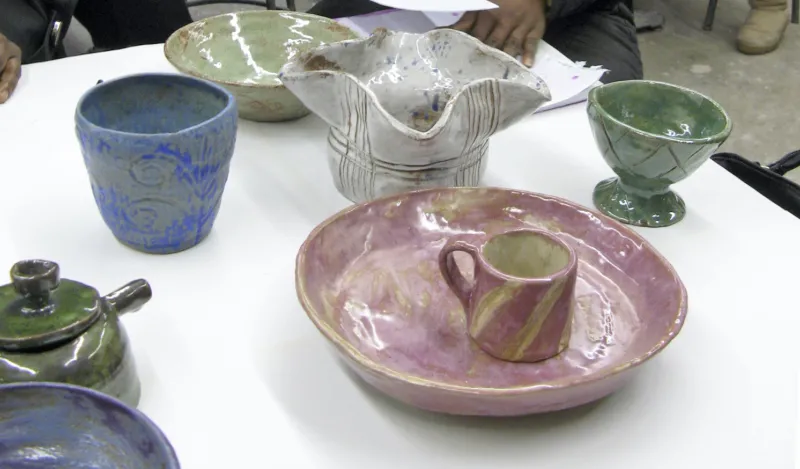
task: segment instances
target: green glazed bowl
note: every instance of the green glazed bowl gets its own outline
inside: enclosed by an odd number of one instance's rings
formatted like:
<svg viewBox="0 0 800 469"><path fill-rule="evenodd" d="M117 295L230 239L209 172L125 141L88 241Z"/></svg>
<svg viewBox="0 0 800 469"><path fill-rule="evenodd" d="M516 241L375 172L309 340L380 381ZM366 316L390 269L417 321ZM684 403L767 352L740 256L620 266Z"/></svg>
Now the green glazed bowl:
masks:
<svg viewBox="0 0 800 469"><path fill-rule="evenodd" d="M304 50L325 44L359 38L355 32L330 19L303 13L268 10L256 10L221 15L197 21L178 30L169 37L164 46L165 57L181 72L217 83L226 88L236 97L240 117L254 121L273 122L293 120L311 113L278 79L278 73L285 62Z"/></svg>
<svg viewBox="0 0 800 469"><path fill-rule="evenodd" d="M637 226L658 227L670 226L682 220L686 211L684 202L669 186L686 178L702 165L729 136L732 126L729 116L718 103L697 92L671 84L640 80L613 83L595 88L589 94L587 111L594 136L603 157L618 177L602 181L596 186L593 196L594 203L600 211L622 222Z"/></svg>

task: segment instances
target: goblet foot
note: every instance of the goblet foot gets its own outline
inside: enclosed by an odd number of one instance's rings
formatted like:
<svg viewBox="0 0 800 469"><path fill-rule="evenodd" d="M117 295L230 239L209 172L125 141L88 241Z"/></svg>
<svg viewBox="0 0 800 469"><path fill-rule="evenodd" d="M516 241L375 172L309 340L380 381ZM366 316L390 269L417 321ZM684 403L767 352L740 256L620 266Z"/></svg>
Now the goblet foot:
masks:
<svg viewBox="0 0 800 469"><path fill-rule="evenodd" d="M671 190L658 193L649 193L627 187L617 178L611 178L600 182L595 188L593 195L593 201L596 207L603 213L617 220L627 224L646 227L663 227L670 226L682 220L685 215L685 204L681 197Z"/></svg>

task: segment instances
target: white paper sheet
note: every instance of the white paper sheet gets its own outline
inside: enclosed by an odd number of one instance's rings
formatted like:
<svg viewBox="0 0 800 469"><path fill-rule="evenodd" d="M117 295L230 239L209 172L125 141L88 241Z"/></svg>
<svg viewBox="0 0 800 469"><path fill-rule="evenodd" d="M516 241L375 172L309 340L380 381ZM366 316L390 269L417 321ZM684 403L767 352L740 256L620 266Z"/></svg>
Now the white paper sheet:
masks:
<svg viewBox="0 0 800 469"><path fill-rule="evenodd" d="M376 3L393 8L406 10L419 11L456 12L484 10L497 8L497 5L487 0L371 0Z"/></svg>
<svg viewBox="0 0 800 469"><path fill-rule="evenodd" d="M532 71L544 80L551 92L551 101L540 108L537 113L584 101L588 98L588 93L593 87L597 86L605 70L599 67L587 68L582 63L576 64L544 41L540 41ZM458 12L426 12L402 10L392 10L355 17L339 19L338 21L365 36L369 35L375 28L382 27L393 30L415 33L424 33L437 27L453 25L462 15L463 9Z"/></svg>

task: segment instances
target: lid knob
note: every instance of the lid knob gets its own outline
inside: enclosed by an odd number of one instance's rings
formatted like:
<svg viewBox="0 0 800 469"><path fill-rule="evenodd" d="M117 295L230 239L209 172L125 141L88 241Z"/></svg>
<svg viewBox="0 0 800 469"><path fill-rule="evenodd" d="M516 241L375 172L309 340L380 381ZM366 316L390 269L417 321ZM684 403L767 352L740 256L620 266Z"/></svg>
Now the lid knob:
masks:
<svg viewBox="0 0 800 469"><path fill-rule="evenodd" d="M17 293L42 305L50 303L51 291L56 289L59 285L60 281L60 270L58 265L54 262L42 260L26 260L15 263L10 272L14 288Z"/></svg>

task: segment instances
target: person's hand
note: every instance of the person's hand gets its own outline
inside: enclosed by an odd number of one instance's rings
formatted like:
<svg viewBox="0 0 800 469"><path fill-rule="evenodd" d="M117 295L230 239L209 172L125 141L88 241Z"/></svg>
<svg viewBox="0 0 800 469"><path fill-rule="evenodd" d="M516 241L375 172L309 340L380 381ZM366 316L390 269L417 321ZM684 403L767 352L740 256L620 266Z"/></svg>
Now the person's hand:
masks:
<svg viewBox="0 0 800 469"><path fill-rule="evenodd" d="M0 32L0 104L5 103L16 87L21 75L21 51L19 47L8 39Z"/></svg>
<svg viewBox="0 0 800 469"><path fill-rule="evenodd" d="M521 55L523 64L532 67L539 40L544 36L546 21L546 0L492 0L499 8L489 10L468 12L451 28L468 33L488 45L504 51L515 58Z"/></svg>

